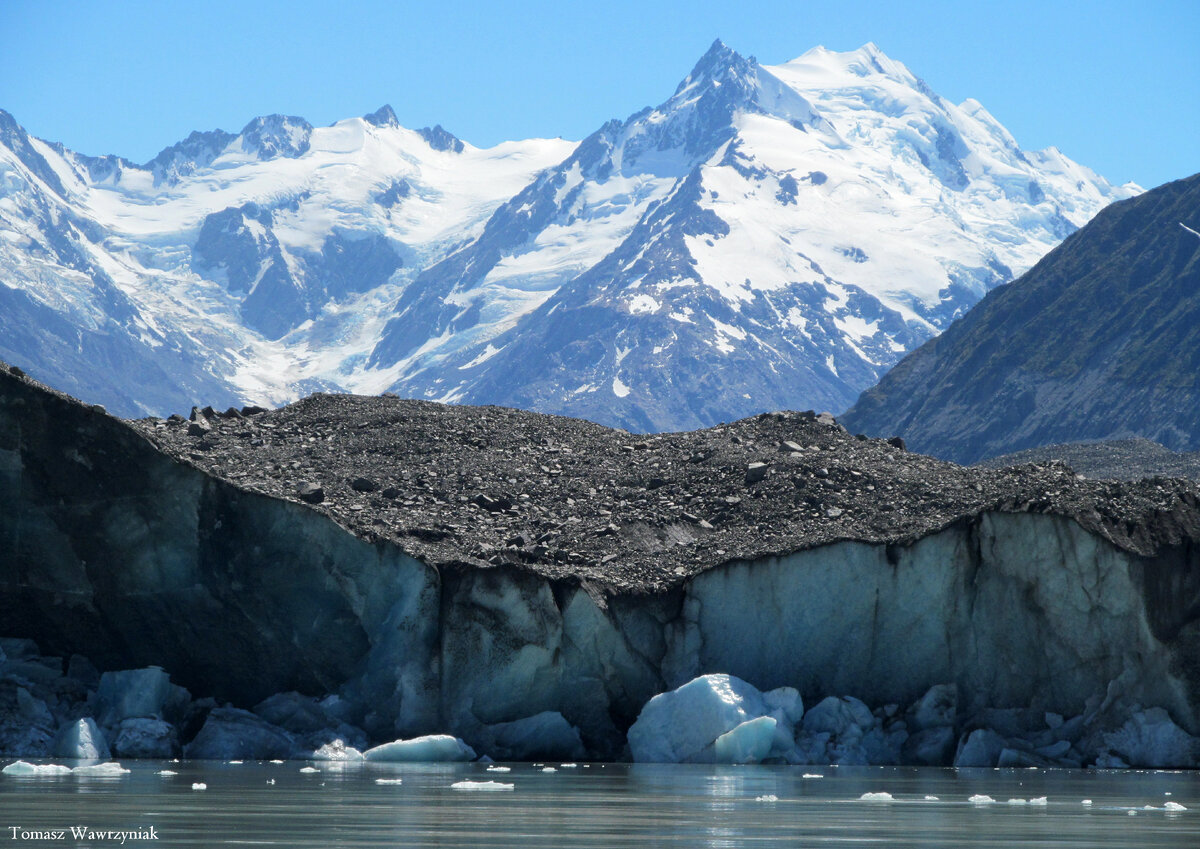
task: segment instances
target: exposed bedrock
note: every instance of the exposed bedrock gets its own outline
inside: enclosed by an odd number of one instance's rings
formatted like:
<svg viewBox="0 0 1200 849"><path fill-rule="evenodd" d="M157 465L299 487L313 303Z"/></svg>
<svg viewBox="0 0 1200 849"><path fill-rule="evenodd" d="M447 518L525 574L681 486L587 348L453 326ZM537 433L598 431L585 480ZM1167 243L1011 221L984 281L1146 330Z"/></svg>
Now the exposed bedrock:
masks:
<svg viewBox="0 0 1200 849"><path fill-rule="evenodd" d="M105 670L159 665L188 690L248 709L275 692L339 693L350 707L348 719L379 741L436 732L455 734L483 752L498 744L515 757L552 729L562 751L572 751L575 729L590 757L621 757L627 731L648 699L706 672L731 673L763 690L795 686L810 705L829 695L854 695L871 704L911 704L936 683L957 684L960 718L991 708L1029 708L1069 716L1110 712L1117 728L1131 706L1160 707L1192 734L1200 732L1200 556L1189 537L1147 556L1124 550L1064 515L982 511L908 543L835 542L788 555L718 564L672 588L636 592L599 589L586 581L551 578L515 566L432 568L385 540L367 542L307 505L247 492L164 454L123 423L41 390L0 395L0 636L33 638L46 654L84 654Z"/></svg>

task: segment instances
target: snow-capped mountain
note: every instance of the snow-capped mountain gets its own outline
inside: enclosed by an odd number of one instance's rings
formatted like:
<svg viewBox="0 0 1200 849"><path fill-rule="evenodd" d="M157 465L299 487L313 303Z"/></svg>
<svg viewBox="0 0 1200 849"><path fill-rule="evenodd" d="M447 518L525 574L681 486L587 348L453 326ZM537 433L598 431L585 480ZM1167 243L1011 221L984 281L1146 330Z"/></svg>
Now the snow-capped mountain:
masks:
<svg viewBox="0 0 1200 849"><path fill-rule="evenodd" d="M0 354L59 386L127 413L182 410L195 400L278 402L321 388L528 407L644 430L692 427L778 407L843 409L905 353L939 331L991 288L1023 271L1110 201L1137 193L1137 187L1116 187L1053 150L1029 154L975 101L953 106L872 45L841 54L818 48L784 65L765 67L716 42L666 102L603 126L581 143L531 139L480 151L441 129L404 130L389 109L321 129L285 115L254 119L239 133L194 133L141 167L114 157L89 158L30 137L5 114L0 119L0 331Z"/></svg>

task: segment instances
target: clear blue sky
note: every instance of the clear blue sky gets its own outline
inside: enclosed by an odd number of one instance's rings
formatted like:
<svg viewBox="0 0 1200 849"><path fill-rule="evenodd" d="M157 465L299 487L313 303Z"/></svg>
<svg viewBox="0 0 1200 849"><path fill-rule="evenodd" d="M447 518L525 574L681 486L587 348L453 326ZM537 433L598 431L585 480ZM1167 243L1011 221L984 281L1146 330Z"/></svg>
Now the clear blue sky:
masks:
<svg viewBox="0 0 1200 849"><path fill-rule="evenodd" d="M167 0L0 0L0 105L34 134L88 154L117 153L140 163L195 129L239 130L255 114L297 114L320 126L391 103L404 126L439 124L478 146L529 136L584 137L604 121L665 100L715 37L765 63L784 62L819 44L845 51L872 40L954 102L976 97L1030 150L1053 145L1117 183L1132 180L1149 187L1200 171L1200 0L1143 0L1131 2L1055 0L835 2L734 0L557 2L318 2L314 0L206 0L196 3Z"/></svg>

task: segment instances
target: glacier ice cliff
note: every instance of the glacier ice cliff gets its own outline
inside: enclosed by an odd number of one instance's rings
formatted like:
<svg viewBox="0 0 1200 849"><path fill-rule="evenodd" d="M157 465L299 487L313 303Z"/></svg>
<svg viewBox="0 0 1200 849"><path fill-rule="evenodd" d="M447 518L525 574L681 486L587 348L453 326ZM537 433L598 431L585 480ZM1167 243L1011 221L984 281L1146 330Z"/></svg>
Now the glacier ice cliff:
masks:
<svg viewBox="0 0 1200 849"><path fill-rule="evenodd" d="M701 565L670 580L602 584L594 571L536 567L536 559L477 561L366 532L334 511L250 490L233 475L204 472L203 449L178 456L154 444L145 432L0 368L0 618L7 637L32 639L50 655L86 654L101 670L159 666L171 676L124 695L110 671L101 721L115 733L158 735L176 685L231 704L208 713L212 733L189 744L195 752L227 727L257 727L262 715L242 710L289 691L334 698L311 704L299 696L270 700L272 714L301 724L306 711L363 728L373 742L450 733L481 753L502 750L512 757L550 756L627 757L626 734L650 699L709 672L733 675L763 692L795 687L811 714L828 697L853 696L871 705L911 705L929 727L920 750L954 754L957 744L987 749L979 728L999 728L995 710L1087 718L1116 744L1162 759L1151 731L1165 720L1187 734L1200 733L1200 524L1193 483L1150 480L1122 526L1110 513L1136 485L1100 484L1101 495L1055 510L1056 491L1030 491L1021 511L1008 501L953 516L927 532L873 539L830 517L836 538L774 554L690 549ZM22 682L39 678L34 662L9 658L0 682L0 713L45 745L74 720L66 697L37 701ZM953 738L929 718L946 706L928 691L949 684L957 696ZM724 752L758 752L767 735L756 725L724 741ZM619 562L632 537L614 514L604 534ZM845 457L868 444L826 426ZM1008 472L969 471L984 489ZM1051 469L1063 492L1085 484ZM672 569L689 542L661 556ZM466 509L453 492L443 490L440 502ZM151 709L123 710L151 693ZM780 506L772 522L799 522ZM877 471L870 497L889 486ZM5 752L34 743L2 739ZM839 457L831 449L819 461L831 467ZM549 432L564 420L542 417Z"/></svg>

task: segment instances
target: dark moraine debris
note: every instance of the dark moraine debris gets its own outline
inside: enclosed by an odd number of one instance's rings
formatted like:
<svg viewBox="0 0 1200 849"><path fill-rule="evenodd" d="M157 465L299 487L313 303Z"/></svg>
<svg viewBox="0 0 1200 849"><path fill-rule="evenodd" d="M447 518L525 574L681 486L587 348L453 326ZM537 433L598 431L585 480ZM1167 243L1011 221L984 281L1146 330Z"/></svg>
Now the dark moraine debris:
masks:
<svg viewBox="0 0 1200 849"><path fill-rule="evenodd" d="M1052 513L1069 517L1129 551L1147 554L1190 535L1200 538L1199 492L1193 483L1121 485L1082 480L1067 466L1053 463L1002 470L966 468L902 450L886 440L857 440L826 414L780 411L701 431L656 435L630 446L630 434L580 420L496 407L466 407L387 397L318 394L250 419L213 419L201 439L182 423L149 419L129 424L169 455L249 491L306 501L297 484L319 479L324 491L318 508L367 541L388 539L427 564L452 568L512 565L551 578L580 577L621 591L656 591L724 562L779 555L843 540L903 544L987 510ZM713 527L700 534L691 515ZM783 442L801 447L780 456Z"/></svg>

